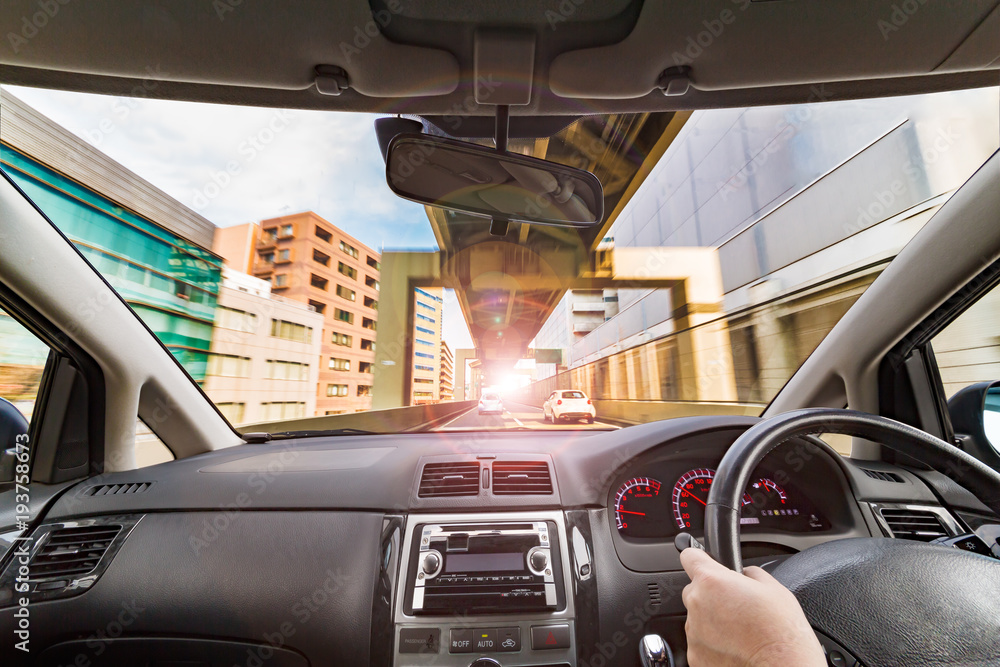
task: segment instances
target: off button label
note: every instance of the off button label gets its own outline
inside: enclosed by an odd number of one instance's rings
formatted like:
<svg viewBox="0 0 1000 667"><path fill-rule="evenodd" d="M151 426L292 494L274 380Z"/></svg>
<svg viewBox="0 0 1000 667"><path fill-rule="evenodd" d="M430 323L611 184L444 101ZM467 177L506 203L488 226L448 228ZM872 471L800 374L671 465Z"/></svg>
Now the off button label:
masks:
<svg viewBox="0 0 1000 667"><path fill-rule="evenodd" d="M450 633L450 640L449 653L471 653L473 641L473 630L469 629L452 629Z"/></svg>

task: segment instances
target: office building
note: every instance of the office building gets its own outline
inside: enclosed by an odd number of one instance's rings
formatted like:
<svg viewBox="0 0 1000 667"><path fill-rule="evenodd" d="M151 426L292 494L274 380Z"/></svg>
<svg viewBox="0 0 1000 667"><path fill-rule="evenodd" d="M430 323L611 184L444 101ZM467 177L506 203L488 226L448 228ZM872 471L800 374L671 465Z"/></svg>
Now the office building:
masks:
<svg viewBox="0 0 1000 667"><path fill-rule="evenodd" d="M411 404L437 403L440 399L441 357L443 312L443 290L439 288L414 288L414 328L412 333L413 347L413 383Z"/></svg>
<svg viewBox="0 0 1000 667"><path fill-rule="evenodd" d="M57 226L127 302L195 380L202 382L205 378L222 267L221 259L210 251L215 227L212 223L41 114L5 90L0 95L0 166Z"/></svg>
<svg viewBox="0 0 1000 667"><path fill-rule="evenodd" d="M446 341L442 340L440 346L440 363L439 386L439 401L444 402L454 401L454 384L455 378L454 361L454 357L452 352Z"/></svg>
<svg viewBox="0 0 1000 667"><path fill-rule="evenodd" d="M204 389L210 398L234 425L312 416L315 412L321 344L324 317L305 304L271 294L269 282L224 267Z"/></svg>

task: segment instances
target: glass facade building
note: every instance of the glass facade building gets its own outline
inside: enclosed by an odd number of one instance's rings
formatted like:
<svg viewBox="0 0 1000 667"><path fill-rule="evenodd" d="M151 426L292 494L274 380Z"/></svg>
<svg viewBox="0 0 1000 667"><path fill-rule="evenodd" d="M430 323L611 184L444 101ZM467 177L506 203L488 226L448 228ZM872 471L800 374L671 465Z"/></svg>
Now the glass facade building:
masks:
<svg viewBox="0 0 1000 667"><path fill-rule="evenodd" d="M126 301L179 361L195 380L202 382L205 376L221 276L222 259L176 233L128 209L5 143L0 154L0 163L7 174L70 240ZM100 303L81 304L81 318L100 317Z"/></svg>

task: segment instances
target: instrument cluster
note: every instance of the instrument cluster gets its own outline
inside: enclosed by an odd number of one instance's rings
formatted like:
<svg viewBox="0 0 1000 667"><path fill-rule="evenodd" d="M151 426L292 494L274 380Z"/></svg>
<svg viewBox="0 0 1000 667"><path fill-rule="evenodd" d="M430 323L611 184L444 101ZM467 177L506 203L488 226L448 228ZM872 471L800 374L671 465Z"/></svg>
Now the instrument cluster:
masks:
<svg viewBox="0 0 1000 667"><path fill-rule="evenodd" d="M709 467L694 467L664 476L665 470L649 471L649 475L629 478L620 484L614 496L614 510L616 526L622 536L632 538L667 538L683 530L697 534L703 533L706 504L716 470ZM743 495L740 522L742 531L761 530L795 532L823 531L830 528L830 523L785 474L777 481L770 476L762 475L754 478Z"/></svg>

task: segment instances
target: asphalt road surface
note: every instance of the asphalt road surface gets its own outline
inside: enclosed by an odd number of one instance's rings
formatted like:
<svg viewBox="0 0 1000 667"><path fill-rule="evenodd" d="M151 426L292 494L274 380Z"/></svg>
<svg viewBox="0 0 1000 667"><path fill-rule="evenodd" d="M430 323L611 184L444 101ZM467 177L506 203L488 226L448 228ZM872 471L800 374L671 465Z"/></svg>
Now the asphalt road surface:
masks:
<svg viewBox="0 0 1000 667"><path fill-rule="evenodd" d="M564 421L553 424L544 420L541 408L510 402L505 402L503 415L489 414L479 415L477 407L472 409L442 426L437 430L464 429L489 429L525 427L532 429L563 429L586 430L601 430L618 427L613 425L601 422L598 417L594 424L588 424L583 421Z"/></svg>

